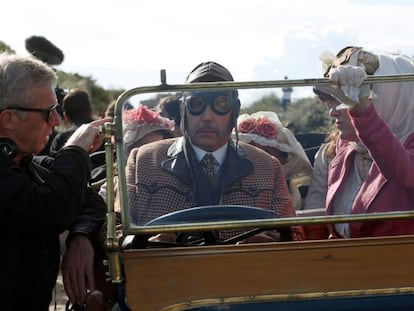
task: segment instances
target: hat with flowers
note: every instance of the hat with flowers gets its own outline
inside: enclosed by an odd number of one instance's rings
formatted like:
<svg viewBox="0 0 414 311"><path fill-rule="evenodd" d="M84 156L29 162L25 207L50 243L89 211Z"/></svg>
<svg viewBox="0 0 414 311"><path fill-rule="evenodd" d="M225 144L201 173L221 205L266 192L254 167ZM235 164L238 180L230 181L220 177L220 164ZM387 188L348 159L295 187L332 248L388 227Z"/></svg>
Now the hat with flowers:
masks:
<svg viewBox="0 0 414 311"><path fill-rule="evenodd" d="M282 125L278 116L275 112L267 111L260 111L250 115L248 114L241 114L237 120L239 136L239 140L247 143L254 142L262 146L272 147L289 154L287 162L283 167L285 174L288 179L300 175L307 175L312 171L312 167L301 144L297 140L292 132Z"/></svg>
<svg viewBox="0 0 414 311"><path fill-rule="evenodd" d="M123 134L124 143L127 150L138 143L142 138L149 134L157 131L161 131L165 132L171 136L169 137L174 137L173 131L174 129L174 121L170 120L167 118L160 116L160 114L150 109L144 105L139 105L137 108L123 111L123 121L124 127Z"/></svg>

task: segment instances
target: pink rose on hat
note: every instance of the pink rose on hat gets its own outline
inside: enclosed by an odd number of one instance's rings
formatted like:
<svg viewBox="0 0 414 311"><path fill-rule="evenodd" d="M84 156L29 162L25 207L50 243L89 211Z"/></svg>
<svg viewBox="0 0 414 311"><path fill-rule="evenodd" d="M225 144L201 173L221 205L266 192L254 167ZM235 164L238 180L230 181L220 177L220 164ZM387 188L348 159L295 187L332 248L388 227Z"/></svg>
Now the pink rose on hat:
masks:
<svg viewBox="0 0 414 311"><path fill-rule="evenodd" d="M124 137L123 137L125 145L130 145L135 143L151 132L162 130L167 131L174 131L174 121L168 119L160 116L158 112L153 111L144 105L140 105L135 109L125 110L123 115L124 127Z"/></svg>
<svg viewBox="0 0 414 311"><path fill-rule="evenodd" d="M150 109L144 105L139 105L138 109L124 110L124 120L127 129L136 129L140 127L147 126L156 126L166 128L170 130L174 130L174 122L166 118L160 116L159 113Z"/></svg>
<svg viewBox="0 0 414 311"><path fill-rule="evenodd" d="M257 134L264 137L268 139L276 139L278 134L278 131L276 125L271 122L268 118L261 118L263 119L259 119L257 123Z"/></svg>
<svg viewBox="0 0 414 311"><path fill-rule="evenodd" d="M265 117L263 118L249 118L245 119L238 124L238 129L239 133L254 134L264 137L268 139L276 139L278 134L278 130L276 125L269 120L269 119Z"/></svg>
<svg viewBox="0 0 414 311"><path fill-rule="evenodd" d="M256 133L257 129L257 126L256 119L250 118L245 120L238 125L238 131L241 133Z"/></svg>

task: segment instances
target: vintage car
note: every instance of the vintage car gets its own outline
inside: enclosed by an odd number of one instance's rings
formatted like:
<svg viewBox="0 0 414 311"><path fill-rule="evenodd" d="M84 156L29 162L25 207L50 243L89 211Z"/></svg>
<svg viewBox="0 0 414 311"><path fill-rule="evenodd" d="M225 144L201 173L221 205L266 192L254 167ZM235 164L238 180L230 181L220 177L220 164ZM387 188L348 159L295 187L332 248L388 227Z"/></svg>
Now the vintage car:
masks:
<svg viewBox="0 0 414 311"><path fill-rule="evenodd" d="M329 216L319 213L298 212L298 218L280 218L275 213L248 206L209 206L197 207L168 214L143 225L132 224L130 217L124 167L126 163L123 156L116 156L118 187L124 236L132 237L134 241L123 248L116 234L116 216L114 211L113 166L107 165L108 210L107 215L107 242L109 278L117 290L118 308L122 310L164 311L193 310L382 310L414 310L414 236L373 237L348 239L290 241L274 243L236 245L237 238L225 242L215 240L212 231L225 229L250 228L246 234L252 234L270 228L286 228L293 225L307 226L331 223L372 221L413 218L414 212L398 212L371 214ZM124 155L122 110L125 102L132 101L135 96L187 91L231 88L240 90L280 88L287 85L298 87L330 83L325 79L239 82L200 83L176 85L166 84L165 71L161 71L161 85L135 88L123 93L117 100L114 122L106 124L103 130L106 135L106 163L115 163L114 155ZM198 232L202 236L199 240L168 245L156 245L144 242L146 237L163 232L179 233ZM414 80L414 76L380 76L367 78L372 82ZM116 151L112 150L115 137Z"/></svg>

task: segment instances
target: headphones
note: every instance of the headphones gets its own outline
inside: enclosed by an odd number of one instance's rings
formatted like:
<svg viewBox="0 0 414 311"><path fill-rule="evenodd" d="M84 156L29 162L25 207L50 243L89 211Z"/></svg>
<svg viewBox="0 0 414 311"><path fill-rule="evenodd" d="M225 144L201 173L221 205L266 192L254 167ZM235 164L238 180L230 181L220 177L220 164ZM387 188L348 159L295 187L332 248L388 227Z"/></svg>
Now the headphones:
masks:
<svg viewBox="0 0 414 311"><path fill-rule="evenodd" d="M8 138L0 138L0 152L2 152L6 155L11 159L12 159L16 156L17 152L17 147L13 140L12 140Z"/></svg>

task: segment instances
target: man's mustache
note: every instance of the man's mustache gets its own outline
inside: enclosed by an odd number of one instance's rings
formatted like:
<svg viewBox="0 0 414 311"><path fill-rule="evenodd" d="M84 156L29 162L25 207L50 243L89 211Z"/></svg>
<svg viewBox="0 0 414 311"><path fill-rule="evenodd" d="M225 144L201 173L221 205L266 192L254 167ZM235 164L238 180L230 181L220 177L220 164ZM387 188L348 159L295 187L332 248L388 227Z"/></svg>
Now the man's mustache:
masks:
<svg viewBox="0 0 414 311"><path fill-rule="evenodd" d="M217 128L214 127L209 125L205 125L200 127L195 131L200 132L212 132L217 133Z"/></svg>

